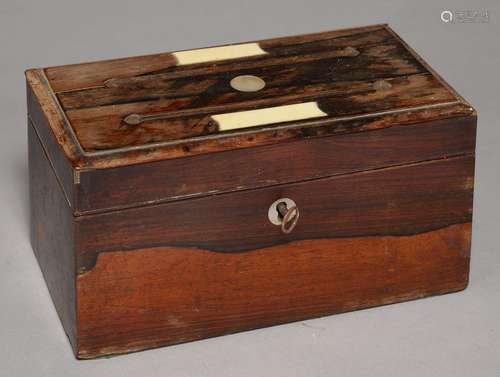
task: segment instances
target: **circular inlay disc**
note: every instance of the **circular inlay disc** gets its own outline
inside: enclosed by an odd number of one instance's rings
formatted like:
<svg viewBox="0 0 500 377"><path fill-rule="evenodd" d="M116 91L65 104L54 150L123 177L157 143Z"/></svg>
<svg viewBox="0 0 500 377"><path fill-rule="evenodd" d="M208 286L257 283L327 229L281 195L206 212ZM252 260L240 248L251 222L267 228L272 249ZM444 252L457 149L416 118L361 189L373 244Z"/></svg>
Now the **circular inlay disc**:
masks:
<svg viewBox="0 0 500 377"><path fill-rule="evenodd" d="M373 85L373 87L377 90L382 90L382 91L391 89L392 87L391 83L387 82L389 81L381 80L377 80Z"/></svg>
<svg viewBox="0 0 500 377"><path fill-rule="evenodd" d="M142 121L142 116L138 114L130 114L124 118L124 122L130 125L137 125L141 123Z"/></svg>
<svg viewBox="0 0 500 377"><path fill-rule="evenodd" d="M239 91L246 92L253 92L261 90L265 87L265 81L260 78L256 76L250 75L241 75L233 78L230 82L231 87Z"/></svg>

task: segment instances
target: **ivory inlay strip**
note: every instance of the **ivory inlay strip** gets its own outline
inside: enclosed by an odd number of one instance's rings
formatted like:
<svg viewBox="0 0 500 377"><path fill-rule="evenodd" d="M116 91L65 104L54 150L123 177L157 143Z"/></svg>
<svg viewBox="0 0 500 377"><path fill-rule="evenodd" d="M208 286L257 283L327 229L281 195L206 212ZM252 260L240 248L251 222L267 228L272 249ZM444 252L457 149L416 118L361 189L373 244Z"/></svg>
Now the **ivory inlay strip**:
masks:
<svg viewBox="0 0 500 377"><path fill-rule="evenodd" d="M274 107L229 113L212 115L212 119L218 123L219 127L219 131L224 131L270 124L301 120L310 118L323 117L328 115L319 108L317 102L307 102L298 104L278 106Z"/></svg>
<svg viewBox="0 0 500 377"><path fill-rule="evenodd" d="M177 60L178 65L194 64L215 61L234 59L252 56L267 54L259 45L258 43L248 43L244 44L232 45L198 49L176 52L172 53Z"/></svg>

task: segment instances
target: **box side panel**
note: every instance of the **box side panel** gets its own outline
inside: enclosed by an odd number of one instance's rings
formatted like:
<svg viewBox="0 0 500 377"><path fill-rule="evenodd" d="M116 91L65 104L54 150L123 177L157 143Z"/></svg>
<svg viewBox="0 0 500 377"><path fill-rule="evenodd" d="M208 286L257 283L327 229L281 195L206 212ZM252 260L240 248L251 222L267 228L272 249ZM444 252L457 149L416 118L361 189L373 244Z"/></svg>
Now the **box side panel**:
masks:
<svg viewBox="0 0 500 377"><path fill-rule="evenodd" d="M50 164L45 151L36 133L33 124L28 121L29 165L31 224L30 235L31 243L58 314L71 344L75 348L76 332L75 285L74 227L72 213L65 196Z"/></svg>
<svg viewBox="0 0 500 377"><path fill-rule="evenodd" d="M64 137L58 142L55 136L40 102L40 97L43 88L37 87L38 92L38 98L31 85L35 85L28 81L26 86L27 94L28 122L30 122L38 138L45 149L46 155L66 198L72 208L75 208L74 197L74 172L70 161L65 155L60 143L64 143ZM45 111L51 111L49 108Z"/></svg>
<svg viewBox="0 0 500 377"><path fill-rule="evenodd" d="M474 168L473 154L434 161L241 192L77 218L78 234L77 258L78 357L87 358L177 343L287 322L460 290L468 285ZM269 205L280 198L292 198L301 212L297 226L291 234L284 234L268 220Z"/></svg>
<svg viewBox="0 0 500 377"><path fill-rule="evenodd" d="M411 123L406 125L404 118L400 118L398 123L391 125L394 119L371 119L367 124L378 124L387 128L364 132L326 137L312 133L310 139L253 148L249 148L117 168L87 171L80 173L80 184L76 186L79 208L78 213L102 212L107 209L117 209L232 191L236 191L287 183L429 160L474 153L475 145L476 120L474 116L454 117L413 124L411 116L405 120ZM437 116L447 116L436 112Z"/></svg>

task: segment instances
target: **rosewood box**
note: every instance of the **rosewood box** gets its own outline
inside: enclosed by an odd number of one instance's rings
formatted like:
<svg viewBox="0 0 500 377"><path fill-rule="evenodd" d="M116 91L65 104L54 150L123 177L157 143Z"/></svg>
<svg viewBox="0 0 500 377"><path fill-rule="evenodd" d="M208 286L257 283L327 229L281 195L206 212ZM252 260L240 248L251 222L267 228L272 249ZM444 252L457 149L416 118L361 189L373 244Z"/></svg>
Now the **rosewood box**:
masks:
<svg viewBox="0 0 500 377"><path fill-rule="evenodd" d="M78 359L128 352L461 290L468 281L472 218L476 112L385 24L358 28L185 51L46 68L27 70L28 122L32 245L63 325Z"/></svg>

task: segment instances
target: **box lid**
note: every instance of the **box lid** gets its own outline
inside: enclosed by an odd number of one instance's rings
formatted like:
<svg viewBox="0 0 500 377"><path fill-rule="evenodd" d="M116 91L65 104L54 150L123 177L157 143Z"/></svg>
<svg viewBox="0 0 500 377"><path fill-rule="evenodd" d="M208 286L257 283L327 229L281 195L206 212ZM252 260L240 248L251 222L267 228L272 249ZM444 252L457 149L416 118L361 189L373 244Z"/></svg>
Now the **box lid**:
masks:
<svg viewBox="0 0 500 377"><path fill-rule="evenodd" d="M135 165L271 145L323 136L343 135L390 127L394 125L471 115L475 111L438 76L385 24L366 27L200 49L32 70L27 71L28 85L58 145L78 178L85 172L123 168ZM88 199L83 212L139 204L139 198L127 198L107 206ZM154 200L178 198L183 195L154 193ZM220 187L199 191L187 190L186 195L202 194ZM333 166L328 173L338 173ZM283 183L276 179L271 183Z"/></svg>

